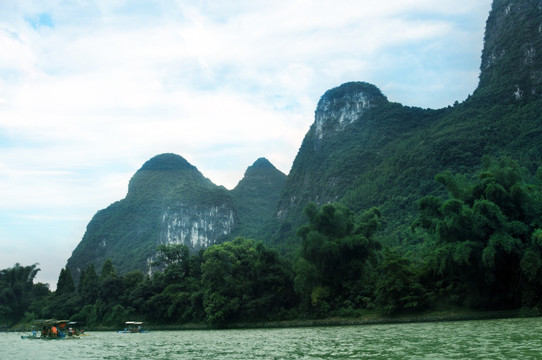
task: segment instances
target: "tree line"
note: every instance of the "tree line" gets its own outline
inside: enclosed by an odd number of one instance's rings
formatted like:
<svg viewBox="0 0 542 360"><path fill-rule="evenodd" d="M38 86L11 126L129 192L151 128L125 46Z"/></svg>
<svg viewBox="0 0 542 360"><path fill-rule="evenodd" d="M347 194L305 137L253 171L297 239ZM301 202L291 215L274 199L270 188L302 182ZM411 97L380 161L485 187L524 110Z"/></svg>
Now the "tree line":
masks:
<svg viewBox="0 0 542 360"><path fill-rule="evenodd" d="M418 312L441 306L453 306L482 310L526 309L537 315L542 309L542 167L533 175L510 158L492 159L484 156L480 171L473 177L445 172L434 177L446 191L446 196L429 195L419 199L417 217L404 237L409 243L393 248L385 246L378 231L384 218L377 207L358 214L341 204L308 204L303 210L308 222L297 230L301 245L289 254L283 254L259 241L240 237L191 254L184 244L159 245L152 275L136 271L123 274L116 273L113 262L106 260L99 272L91 265L83 271L76 286L68 267L61 270L55 291L51 292L45 284L32 282L38 271L37 265L27 266L16 265L0 272L0 318L8 324L40 318L67 318L93 326L117 326L129 319L139 319L152 323L228 325L232 323L269 321L337 316L356 317L369 312L387 314Z"/></svg>

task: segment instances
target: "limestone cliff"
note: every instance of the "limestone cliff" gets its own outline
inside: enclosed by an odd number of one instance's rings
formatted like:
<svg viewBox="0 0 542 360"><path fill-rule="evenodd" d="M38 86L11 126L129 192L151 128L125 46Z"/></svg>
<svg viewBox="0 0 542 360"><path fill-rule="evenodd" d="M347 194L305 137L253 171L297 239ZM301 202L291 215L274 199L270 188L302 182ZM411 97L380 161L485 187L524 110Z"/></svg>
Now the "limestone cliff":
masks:
<svg viewBox="0 0 542 360"><path fill-rule="evenodd" d="M83 238L73 252L67 264L76 280L80 272L93 263L98 272L106 259L110 259L117 270L122 273L133 270L149 271L156 254L156 247L160 244L182 244L187 245L191 253L231 238L247 227L240 226L253 218L265 219L269 217L282 188L286 176L276 169L265 159L260 159L249 169L235 191L228 191L224 187L215 185L182 157L174 154L160 154L147 161L134 175L130 181L127 196L121 200L98 212L89 223Z"/></svg>
<svg viewBox="0 0 542 360"><path fill-rule="evenodd" d="M526 0L494 0L487 21L482 55L480 81L477 92L488 98L497 99L501 101L520 100L525 97L542 96L542 1Z"/></svg>
<svg viewBox="0 0 542 360"><path fill-rule="evenodd" d="M160 226L160 235L159 242L165 244L185 244L191 249L195 250L207 247L215 243L216 240L231 233L235 225L234 214L234 210L229 206L225 204L209 207L194 205L187 205L180 203L178 205L168 207L163 211Z"/></svg>
<svg viewBox="0 0 542 360"><path fill-rule="evenodd" d="M327 135L332 135L337 132L345 130L346 126L355 122L361 119L365 111L388 101L376 86L366 83L358 83L354 82L344 84L341 86L327 91L320 99L315 112L314 131L314 136L316 140L321 140Z"/></svg>
<svg viewBox="0 0 542 360"><path fill-rule="evenodd" d="M375 117L375 113L386 109L395 111L398 105L389 103L387 99L376 86L363 82L350 82L326 91L319 101L316 109L314 122L305 137L288 177L284 192L279 202L276 216L279 221L291 222L295 229L302 220L302 208L310 201L321 203L338 201L370 163L381 157L378 148L402 135L406 134L422 122L423 116L418 119L404 121L394 116L386 118Z"/></svg>

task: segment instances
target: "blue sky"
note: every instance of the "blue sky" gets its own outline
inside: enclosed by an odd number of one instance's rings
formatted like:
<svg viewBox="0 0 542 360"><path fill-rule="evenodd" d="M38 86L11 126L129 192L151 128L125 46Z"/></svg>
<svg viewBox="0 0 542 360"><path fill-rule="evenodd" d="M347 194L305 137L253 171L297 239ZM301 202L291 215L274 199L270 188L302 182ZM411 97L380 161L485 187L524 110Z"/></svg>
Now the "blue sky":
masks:
<svg viewBox="0 0 542 360"><path fill-rule="evenodd" d="M216 184L233 188L256 158L265 157L287 175L303 138L313 121L318 98L327 90L348 81L366 81L377 85L390 101L426 108L441 108L465 99L477 86L485 22L491 6L491 0L389 0L377 2L367 0L219 1L156 1L88 0L73 2L61 0L0 1L0 203L0 270L18 264L41 264L37 279L55 286L60 271L85 232L86 225L97 211L125 197L130 177L152 156L169 151L183 156Z"/></svg>

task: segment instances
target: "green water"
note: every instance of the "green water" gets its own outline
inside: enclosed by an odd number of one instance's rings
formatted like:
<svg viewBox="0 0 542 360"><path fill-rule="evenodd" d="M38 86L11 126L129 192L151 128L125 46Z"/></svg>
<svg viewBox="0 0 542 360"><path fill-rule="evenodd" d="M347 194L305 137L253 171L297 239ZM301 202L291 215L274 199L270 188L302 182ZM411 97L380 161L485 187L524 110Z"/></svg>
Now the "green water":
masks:
<svg viewBox="0 0 542 360"><path fill-rule="evenodd" d="M47 341L21 339L20 333L0 333L0 359L60 359L214 359L380 359L542 359L542 318L491 320L429 323L277 329L194 331L157 331L144 334L118 334L114 332L91 332L89 336L76 340Z"/></svg>

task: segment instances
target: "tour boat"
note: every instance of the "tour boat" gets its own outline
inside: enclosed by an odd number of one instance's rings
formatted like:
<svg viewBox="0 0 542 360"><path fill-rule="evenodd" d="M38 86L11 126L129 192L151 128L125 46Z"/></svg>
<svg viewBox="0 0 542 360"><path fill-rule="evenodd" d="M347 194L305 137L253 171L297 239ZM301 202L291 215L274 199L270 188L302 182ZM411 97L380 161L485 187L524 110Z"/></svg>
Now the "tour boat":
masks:
<svg viewBox="0 0 542 360"><path fill-rule="evenodd" d="M76 327L77 323L66 320L47 319L45 320L36 320L34 322L31 334L21 336L22 339L36 339L51 340L74 339L78 339L82 335L84 335L84 330L81 330Z"/></svg>
<svg viewBox="0 0 542 360"><path fill-rule="evenodd" d="M143 322L135 321L128 321L124 324L126 325L124 329L123 330L119 330L116 332L121 333L146 333L147 331L142 329L142 326Z"/></svg>

